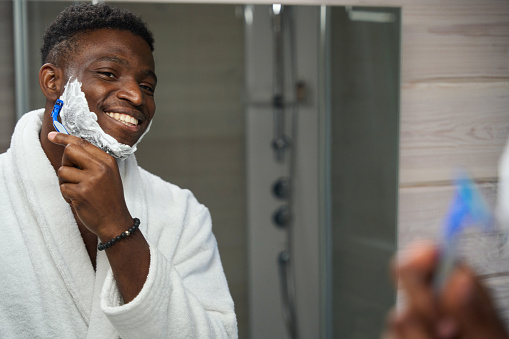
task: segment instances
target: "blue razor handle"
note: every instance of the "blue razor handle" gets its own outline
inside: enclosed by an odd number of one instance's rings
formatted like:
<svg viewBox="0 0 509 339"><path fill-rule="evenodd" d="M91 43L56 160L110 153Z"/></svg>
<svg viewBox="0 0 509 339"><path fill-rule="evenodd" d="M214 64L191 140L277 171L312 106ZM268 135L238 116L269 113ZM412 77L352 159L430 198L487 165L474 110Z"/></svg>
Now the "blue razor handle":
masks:
<svg viewBox="0 0 509 339"><path fill-rule="evenodd" d="M69 134L63 124L58 121L58 117L62 108L64 103L62 100L58 99L55 104L51 113L53 121L53 125L57 132L68 134Z"/></svg>
<svg viewBox="0 0 509 339"><path fill-rule="evenodd" d="M466 228L477 227L486 232L492 229L494 223L494 219L484 198L472 179L468 175L465 171L459 171L455 180L455 193L448 211L443 228L443 236L444 242L437 272L435 279L435 289L440 290L442 289L451 272L456 265L458 257L458 248L461 235Z"/></svg>

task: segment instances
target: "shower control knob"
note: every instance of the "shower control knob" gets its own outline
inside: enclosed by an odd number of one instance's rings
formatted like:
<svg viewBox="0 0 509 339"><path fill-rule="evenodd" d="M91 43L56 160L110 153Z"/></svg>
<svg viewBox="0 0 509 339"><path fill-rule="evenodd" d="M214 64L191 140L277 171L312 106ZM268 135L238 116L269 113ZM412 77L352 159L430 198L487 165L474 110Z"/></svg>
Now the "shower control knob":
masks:
<svg viewBox="0 0 509 339"><path fill-rule="evenodd" d="M290 210L287 206L281 206L274 212L273 217L273 221L277 227L284 228L289 225L291 219Z"/></svg>
<svg viewBox="0 0 509 339"><path fill-rule="evenodd" d="M284 105L283 97L280 95L275 95L273 98L273 107L281 109Z"/></svg>
<svg viewBox="0 0 509 339"><path fill-rule="evenodd" d="M281 264L287 264L290 260L290 256L288 252L286 251L281 251L278 256L278 262Z"/></svg>
<svg viewBox="0 0 509 339"><path fill-rule="evenodd" d="M283 136L281 137L280 137L273 139L272 144L272 148L275 150L283 150L287 148L289 144L287 138Z"/></svg>
<svg viewBox="0 0 509 339"><path fill-rule="evenodd" d="M291 188L290 179L286 177L282 177L275 182L272 187L272 192L274 196L280 199L288 199L290 196L291 192Z"/></svg>

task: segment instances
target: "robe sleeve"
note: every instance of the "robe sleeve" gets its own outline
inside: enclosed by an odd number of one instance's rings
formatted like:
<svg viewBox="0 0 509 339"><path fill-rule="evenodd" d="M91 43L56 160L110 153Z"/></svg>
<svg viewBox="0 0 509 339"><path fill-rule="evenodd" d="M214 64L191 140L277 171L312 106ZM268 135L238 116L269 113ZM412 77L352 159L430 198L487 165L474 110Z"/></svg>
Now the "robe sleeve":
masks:
<svg viewBox="0 0 509 339"><path fill-rule="evenodd" d="M154 244L150 243L150 265L147 279L140 293L129 303L122 305L119 291L110 268L101 293L101 308L109 320L123 338L237 338L237 324L233 303L224 274L215 238L212 233L210 214L202 204L188 213L181 232L179 241L171 260Z"/></svg>

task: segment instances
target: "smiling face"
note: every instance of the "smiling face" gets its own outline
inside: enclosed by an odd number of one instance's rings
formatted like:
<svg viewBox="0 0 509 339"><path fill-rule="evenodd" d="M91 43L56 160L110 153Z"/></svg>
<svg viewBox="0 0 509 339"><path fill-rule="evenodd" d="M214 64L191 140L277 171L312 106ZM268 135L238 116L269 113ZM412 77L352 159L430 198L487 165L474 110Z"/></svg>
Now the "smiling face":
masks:
<svg viewBox="0 0 509 339"><path fill-rule="evenodd" d="M132 146L141 136L148 126L155 112L154 92L157 80L155 74L154 60L149 46L142 38L127 31L101 29L81 34L78 38L78 48L65 67L65 73L67 77L76 77L82 84L82 88L88 103L89 109L97 115L98 122L104 132L115 138L118 142Z"/></svg>

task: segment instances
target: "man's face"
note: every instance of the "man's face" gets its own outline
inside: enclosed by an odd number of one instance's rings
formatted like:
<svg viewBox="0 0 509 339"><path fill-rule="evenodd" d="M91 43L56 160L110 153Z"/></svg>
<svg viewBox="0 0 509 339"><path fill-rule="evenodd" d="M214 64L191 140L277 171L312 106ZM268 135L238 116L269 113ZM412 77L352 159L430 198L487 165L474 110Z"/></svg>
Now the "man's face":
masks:
<svg viewBox="0 0 509 339"><path fill-rule="evenodd" d="M132 146L141 136L148 126L155 112L154 92L157 80L155 74L154 60L149 46L142 38L127 31L102 29L81 35L78 41L79 47L78 51L71 59L66 69L68 75L75 77L82 83L82 89L89 105L89 109L97 115L98 122L104 132L112 136L119 142Z"/></svg>

